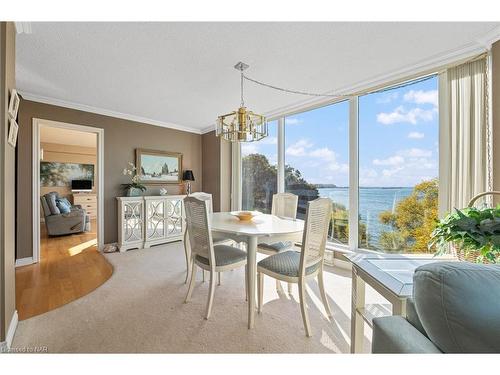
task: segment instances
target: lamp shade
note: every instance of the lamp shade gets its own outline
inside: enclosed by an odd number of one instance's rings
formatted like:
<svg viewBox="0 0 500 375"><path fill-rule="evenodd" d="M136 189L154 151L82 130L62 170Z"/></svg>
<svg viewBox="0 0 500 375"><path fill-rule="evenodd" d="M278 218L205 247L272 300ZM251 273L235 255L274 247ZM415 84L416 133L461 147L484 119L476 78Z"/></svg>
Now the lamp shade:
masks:
<svg viewBox="0 0 500 375"><path fill-rule="evenodd" d="M183 180L186 181L195 181L194 175L192 171L193 170L185 170L183 173Z"/></svg>

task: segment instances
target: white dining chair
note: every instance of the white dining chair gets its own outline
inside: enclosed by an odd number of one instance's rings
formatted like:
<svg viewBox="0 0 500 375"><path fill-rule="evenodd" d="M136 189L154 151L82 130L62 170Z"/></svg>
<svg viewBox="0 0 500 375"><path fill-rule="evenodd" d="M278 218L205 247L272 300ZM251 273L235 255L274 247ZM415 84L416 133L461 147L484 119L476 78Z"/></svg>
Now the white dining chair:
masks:
<svg viewBox="0 0 500 375"><path fill-rule="evenodd" d="M308 203L307 212L305 221L301 252L291 251L282 252L268 257L260 261L257 266L258 311L261 314L263 305L263 277L266 275L285 282L298 284L299 290L300 307L306 334L309 338L312 335L306 306L306 280L317 276L321 298L328 317L332 316L324 287L323 268L324 255L332 208L331 200L327 198L319 198Z"/></svg>
<svg viewBox="0 0 500 375"><path fill-rule="evenodd" d="M279 217L285 220L288 219L295 219L296 217L298 201L298 196L290 193L278 193L273 195L272 203L271 214ZM270 244L264 243L258 244L257 251L260 253L268 255L273 255L285 251L293 249L294 243L290 241L282 241ZM276 285L278 291L282 290L280 281L276 279ZM292 284L288 283L288 291L291 295Z"/></svg>
<svg viewBox="0 0 500 375"><path fill-rule="evenodd" d="M209 214L213 214L213 205L212 194L203 192L194 192L189 195L190 197L194 197L200 200L205 201ZM186 270L185 285L189 279L189 275L191 267L190 261L191 255L190 257L191 252L188 239L188 230L186 230L184 234L184 246L186 261ZM231 244L231 241L223 238L218 238L215 234L213 240L215 245L222 244ZM218 284L221 285L221 276L219 272L218 277ZM205 274L202 270L202 280L205 281Z"/></svg>
<svg viewBox="0 0 500 375"><path fill-rule="evenodd" d="M189 196L184 199L187 228L189 232L188 238L191 246L190 263L192 267L188 291L185 300L186 303L190 300L195 283L196 267L199 267L210 272L210 278L209 295L206 309L205 318L208 319L211 312L215 290L215 274L245 266L245 292L247 289L247 253L235 247L224 245L214 245L210 228L209 218L209 214L206 202L202 200Z"/></svg>

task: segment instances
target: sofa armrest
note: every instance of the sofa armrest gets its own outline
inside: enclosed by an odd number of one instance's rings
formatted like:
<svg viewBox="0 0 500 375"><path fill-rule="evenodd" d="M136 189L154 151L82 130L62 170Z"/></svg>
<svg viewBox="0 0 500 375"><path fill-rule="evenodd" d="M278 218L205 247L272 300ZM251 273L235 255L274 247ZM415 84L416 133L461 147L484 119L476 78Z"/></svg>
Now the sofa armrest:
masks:
<svg viewBox="0 0 500 375"><path fill-rule="evenodd" d="M410 354L415 353L442 353L430 340L404 318L400 316L389 316L373 319L372 353L406 353Z"/></svg>

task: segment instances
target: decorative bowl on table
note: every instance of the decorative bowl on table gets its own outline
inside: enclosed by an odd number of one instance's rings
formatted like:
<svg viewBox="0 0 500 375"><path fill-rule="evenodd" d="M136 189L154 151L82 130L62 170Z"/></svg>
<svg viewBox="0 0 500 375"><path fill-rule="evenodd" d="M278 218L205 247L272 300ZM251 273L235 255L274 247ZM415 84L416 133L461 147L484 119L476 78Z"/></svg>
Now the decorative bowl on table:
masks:
<svg viewBox="0 0 500 375"><path fill-rule="evenodd" d="M236 217L241 221L246 221L244 222L250 221L255 217L261 214L260 212L256 211L234 211L230 213L230 214Z"/></svg>

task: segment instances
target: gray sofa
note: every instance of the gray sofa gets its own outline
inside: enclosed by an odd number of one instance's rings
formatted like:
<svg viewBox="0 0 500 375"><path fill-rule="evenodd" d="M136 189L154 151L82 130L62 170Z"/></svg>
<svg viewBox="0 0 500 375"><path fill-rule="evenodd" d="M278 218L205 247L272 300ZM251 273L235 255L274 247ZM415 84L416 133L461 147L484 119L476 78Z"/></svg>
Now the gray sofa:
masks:
<svg viewBox="0 0 500 375"><path fill-rule="evenodd" d="M71 211L68 213L56 213L59 211L54 209L54 199L50 197L53 196L58 197L57 193L51 192L41 197L41 203L44 215L45 223L47 230L49 236L56 236L65 235L84 232L84 231L88 230L89 224L89 220L85 210L79 205L71 206Z"/></svg>
<svg viewBox="0 0 500 375"><path fill-rule="evenodd" d="M374 318L373 325L372 353L500 353L500 265L482 265L465 262L437 262L417 268L414 275L414 284L413 299L408 301L406 318L394 316Z"/></svg>

